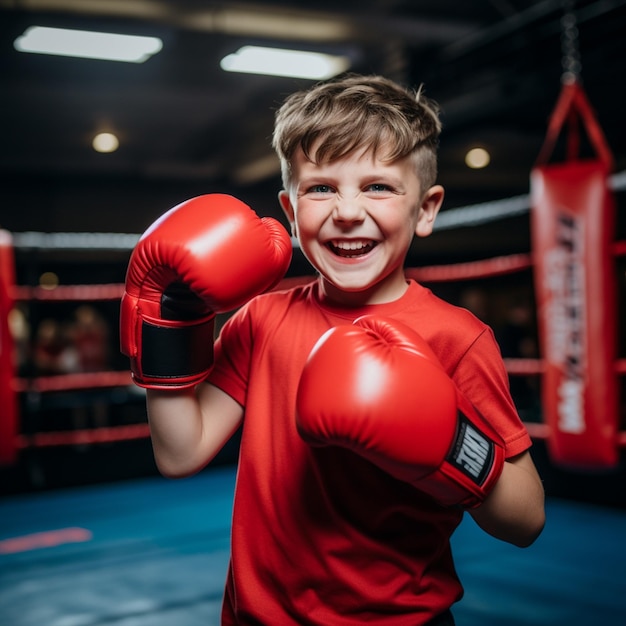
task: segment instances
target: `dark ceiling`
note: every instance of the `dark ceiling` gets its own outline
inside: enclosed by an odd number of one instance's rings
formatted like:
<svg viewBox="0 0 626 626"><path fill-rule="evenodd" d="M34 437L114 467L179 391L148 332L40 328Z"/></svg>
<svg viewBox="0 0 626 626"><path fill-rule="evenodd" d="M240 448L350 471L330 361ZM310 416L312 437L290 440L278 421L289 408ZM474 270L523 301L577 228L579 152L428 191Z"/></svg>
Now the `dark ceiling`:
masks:
<svg viewBox="0 0 626 626"><path fill-rule="evenodd" d="M277 211L278 167L270 146L274 110L289 92L311 85L310 81L222 72L218 60L247 43L339 52L352 56L352 71L383 74L414 86L424 82L426 93L442 105L444 126L440 154L440 181L447 189L446 208L527 193L531 168L542 144L548 119L561 88L563 0L350 0L227 2L188 0L0 0L0 52L2 97L0 171L2 181L0 226L14 230L105 230L111 232L138 232L171 203L199 193L221 191L237 194L265 215ZM582 82L614 154L617 172L626 167L626 138L624 82L626 74L626 2L622 0L581 0L571 3L577 23ZM12 42L31 24L160 36L164 42L164 50L141 65L17 53ZM114 130L121 138L121 148L113 154L97 154L89 147L92 136L99 130ZM469 170L463 163L464 152L475 144L489 148L493 161L485 170Z"/></svg>

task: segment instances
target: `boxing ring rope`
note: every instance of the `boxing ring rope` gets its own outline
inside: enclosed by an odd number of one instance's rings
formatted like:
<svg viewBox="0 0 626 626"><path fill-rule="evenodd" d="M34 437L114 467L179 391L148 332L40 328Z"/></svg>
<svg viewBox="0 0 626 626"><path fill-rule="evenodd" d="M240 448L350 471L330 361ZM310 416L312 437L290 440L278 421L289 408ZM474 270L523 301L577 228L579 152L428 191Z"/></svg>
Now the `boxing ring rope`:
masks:
<svg viewBox="0 0 626 626"><path fill-rule="evenodd" d="M52 250L131 251L139 238L137 234L93 233L42 233L28 232L11 234L0 230L0 378L0 401L4 409L0 422L0 465L15 464L20 449L117 442L150 437L147 423L78 430L19 434L17 394L26 393L43 393L132 386L130 371L117 371L64 374L26 378L15 376L15 366L11 361L12 344L7 321L9 312L18 302L79 302L118 301L124 290L124 284L78 285L63 285L51 290L38 287L14 285L14 250ZM500 276L533 268L532 254L528 253L503 256L471 262L406 269L407 276L424 283L452 282ZM438 217L435 230L468 227L529 212L529 196L524 196L447 210ZM518 359L504 359L507 372L511 375L527 376L542 375L545 365L542 359ZM551 436L550 427L544 423L526 422L530 437L546 440ZM611 177L608 184L616 191L626 189L626 171ZM275 288L283 288L314 279L310 277L287 277ZM614 242L612 252L615 257L626 255L626 241ZM626 359L622 358L615 362L615 374L626 375ZM626 447L626 432L618 432L616 446Z"/></svg>
<svg viewBox="0 0 626 626"><path fill-rule="evenodd" d="M21 434L16 437L15 444L17 449L86 445L121 442L148 438L150 433L148 424L138 424L67 431L43 432L25 435Z"/></svg>
<svg viewBox="0 0 626 626"><path fill-rule="evenodd" d="M58 286L53 289L46 289L42 287L16 286L11 290L11 294L14 301L20 301L24 302L33 301L44 301L48 302L53 301L59 302L68 301L84 301L88 302L93 301L119 300L122 296L124 288L124 284L103 284L101 285L74 285Z"/></svg>
<svg viewBox="0 0 626 626"><path fill-rule="evenodd" d="M19 393L30 392L45 393L59 391L69 391L124 386L130 385L132 381L130 371L105 371L101 372L72 373L49 376L39 376L35 378L14 378L12 388Z"/></svg>

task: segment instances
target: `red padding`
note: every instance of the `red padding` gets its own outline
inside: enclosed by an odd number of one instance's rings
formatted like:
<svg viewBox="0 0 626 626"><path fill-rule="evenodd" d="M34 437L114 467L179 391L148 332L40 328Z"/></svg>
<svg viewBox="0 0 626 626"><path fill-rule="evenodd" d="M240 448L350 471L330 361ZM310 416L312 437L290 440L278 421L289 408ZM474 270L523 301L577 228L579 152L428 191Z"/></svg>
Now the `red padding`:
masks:
<svg viewBox="0 0 626 626"><path fill-rule="evenodd" d="M14 343L9 324L9 315L14 305L11 295L15 280L14 256L11 236L6 230L0 230L0 465L14 464L17 456L16 439L18 424L18 409L16 392L13 388L12 381L14 374Z"/></svg>

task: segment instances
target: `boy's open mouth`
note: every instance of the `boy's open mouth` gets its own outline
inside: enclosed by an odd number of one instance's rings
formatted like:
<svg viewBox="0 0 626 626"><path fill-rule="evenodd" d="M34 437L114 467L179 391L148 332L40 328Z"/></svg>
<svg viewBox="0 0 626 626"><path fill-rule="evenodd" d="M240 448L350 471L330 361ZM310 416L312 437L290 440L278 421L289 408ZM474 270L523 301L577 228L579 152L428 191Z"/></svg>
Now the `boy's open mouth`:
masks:
<svg viewBox="0 0 626 626"><path fill-rule="evenodd" d="M377 242L372 240L361 240L345 241L331 240L327 245L333 253L344 258L353 258L365 255L371 251L377 244Z"/></svg>

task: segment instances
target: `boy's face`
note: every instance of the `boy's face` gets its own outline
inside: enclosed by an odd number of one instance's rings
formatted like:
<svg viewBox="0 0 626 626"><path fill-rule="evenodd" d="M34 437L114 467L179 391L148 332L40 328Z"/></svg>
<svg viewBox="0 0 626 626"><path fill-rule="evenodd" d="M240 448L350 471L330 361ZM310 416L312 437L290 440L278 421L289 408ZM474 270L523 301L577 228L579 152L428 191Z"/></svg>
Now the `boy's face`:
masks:
<svg viewBox="0 0 626 626"><path fill-rule="evenodd" d="M334 300L350 305L375 304L395 300L405 292L407 285L404 273L404 261L414 235L426 236L431 233L435 218L443 199L443 189L439 186L432 187L423 194L413 160L406 158L390 163L375 159L370 151L357 152L337 161L317 165L306 159L300 150L292 163L292 183L289 193L283 191L278 197L300 243L302 251L312 265L319 271L326 294Z"/></svg>

